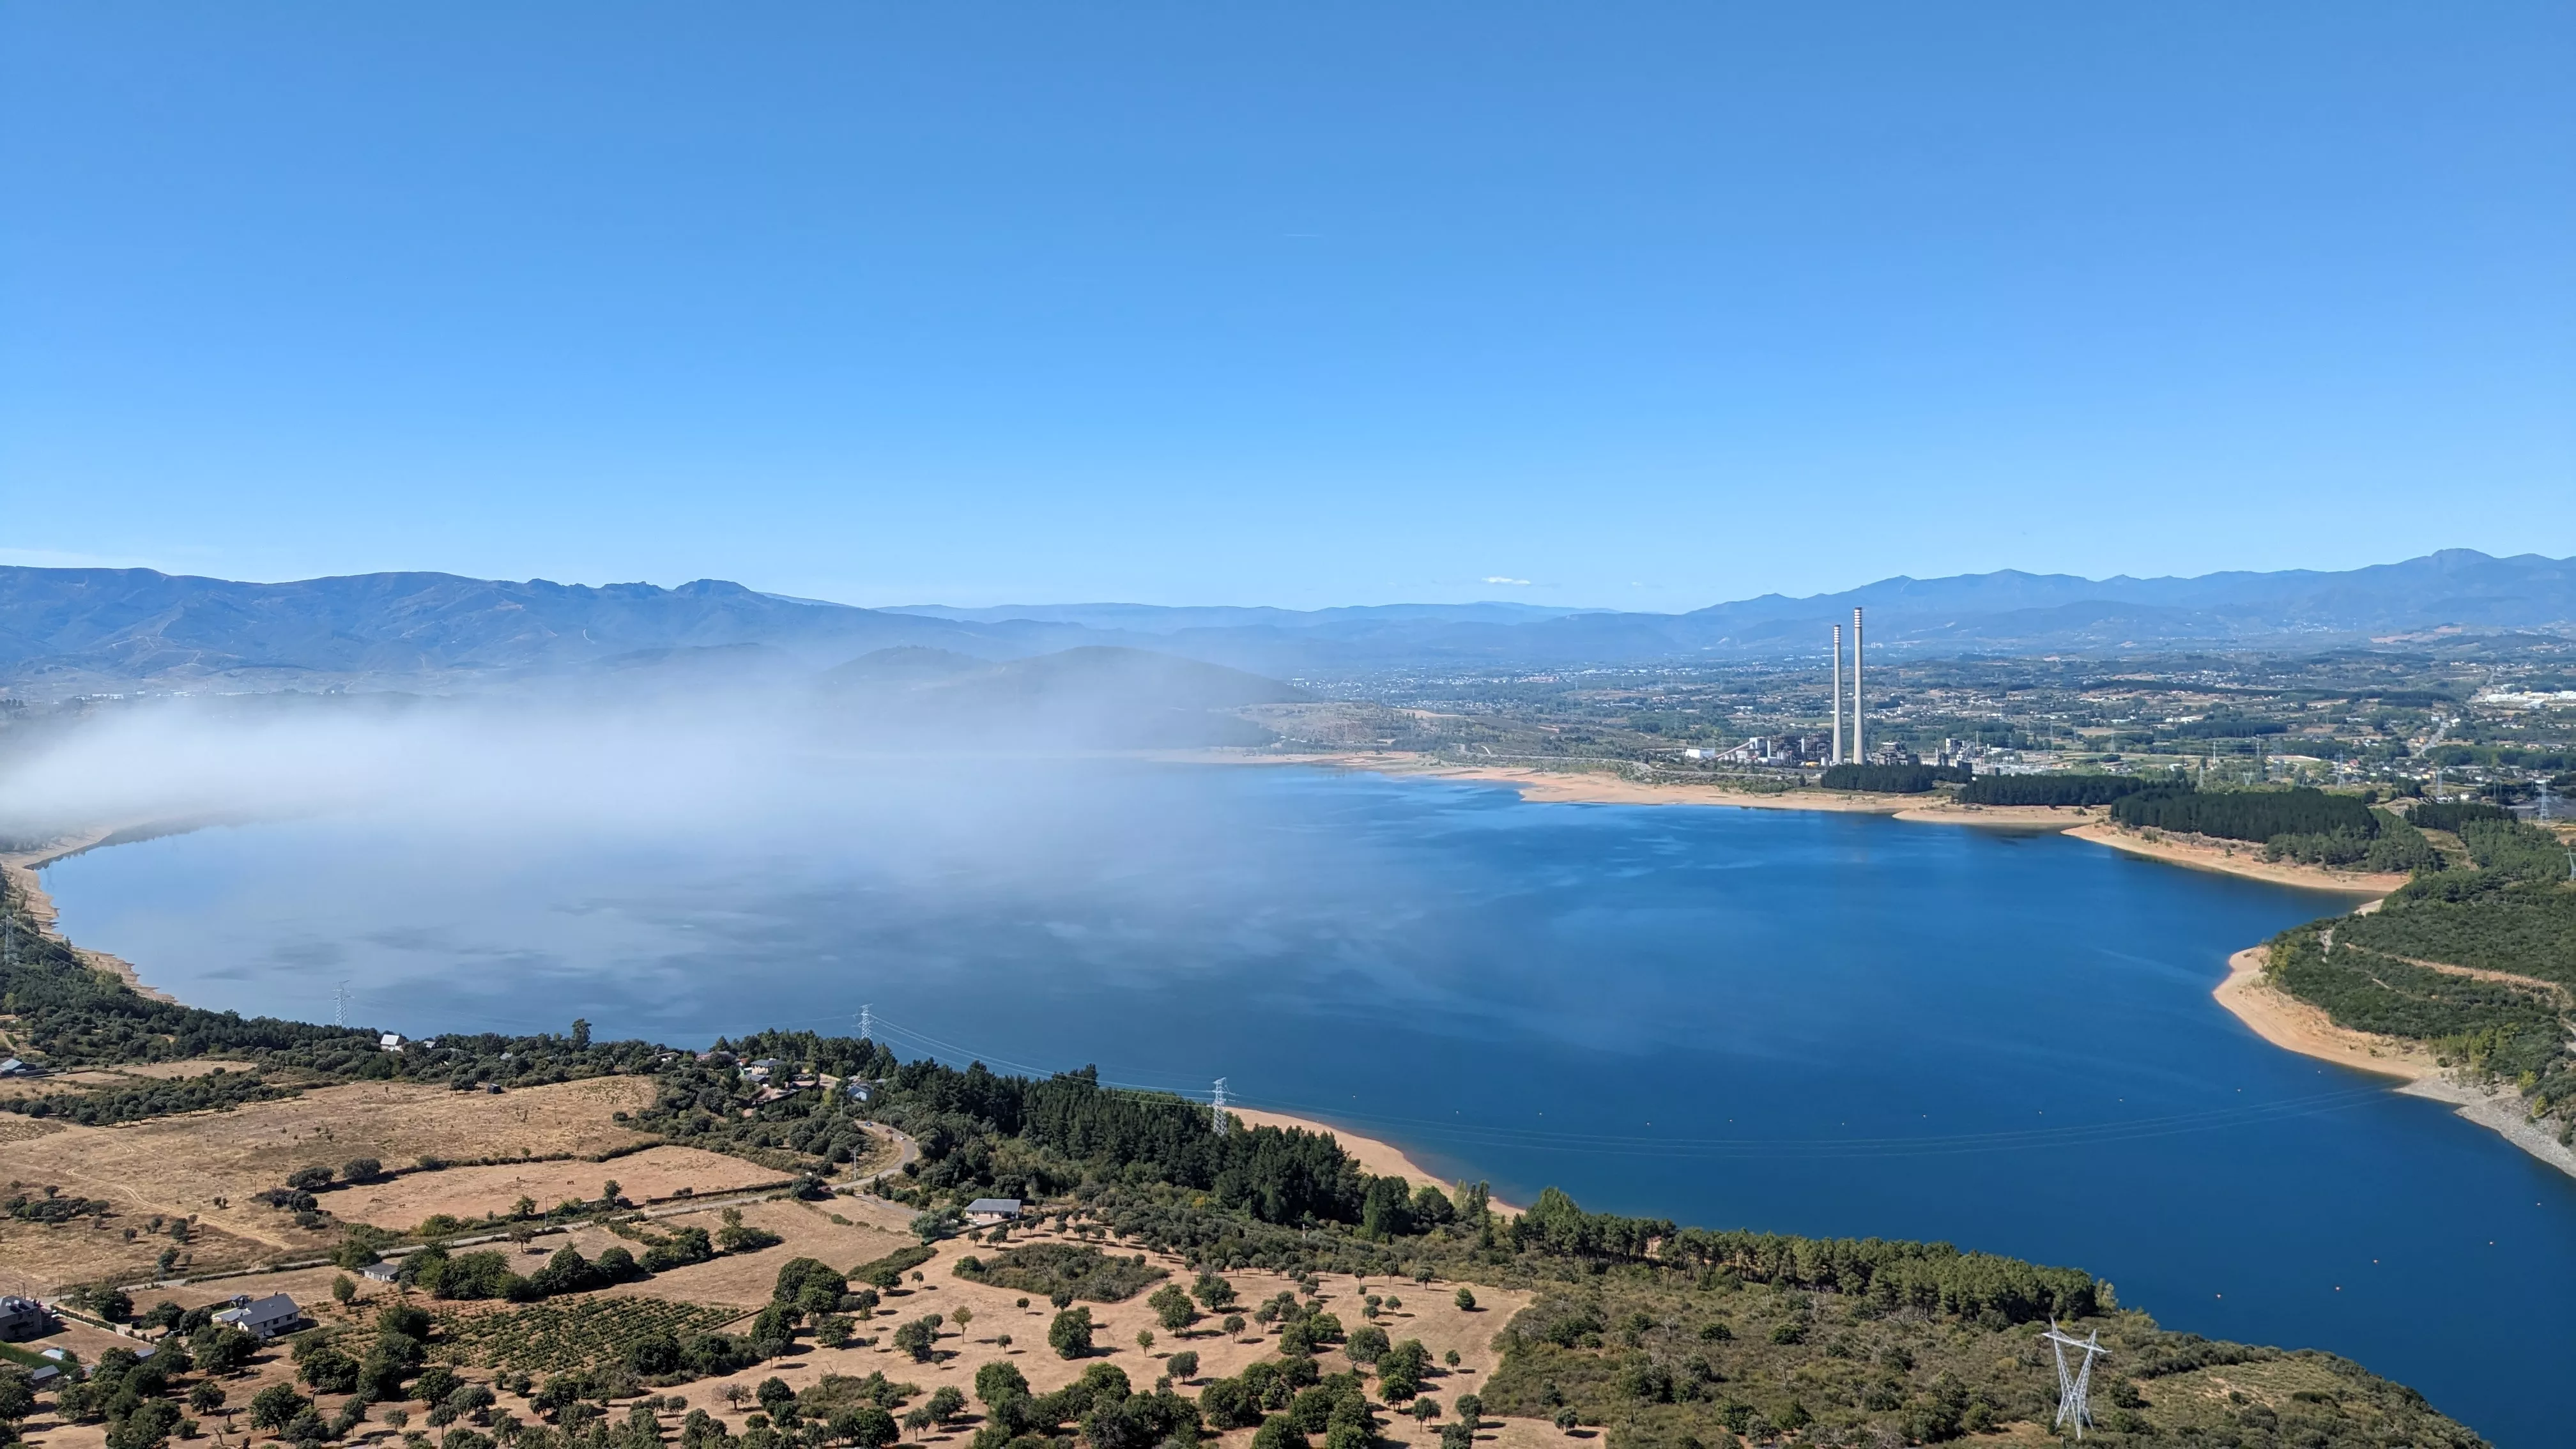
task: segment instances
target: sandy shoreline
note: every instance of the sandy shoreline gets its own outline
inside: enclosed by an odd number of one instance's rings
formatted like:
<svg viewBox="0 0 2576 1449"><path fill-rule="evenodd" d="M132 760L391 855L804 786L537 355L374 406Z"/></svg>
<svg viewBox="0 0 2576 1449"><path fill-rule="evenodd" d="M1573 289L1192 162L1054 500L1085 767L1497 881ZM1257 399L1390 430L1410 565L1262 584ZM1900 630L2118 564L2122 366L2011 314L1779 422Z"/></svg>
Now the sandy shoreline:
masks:
<svg viewBox="0 0 2576 1449"><path fill-rule="evenodd" d="M1509 786L1531 802L1702 806L1880 815L1907 822L2063 833L2075 839L2176 864L2292 886L2381 897L2405 883L2407 876L2340 871L2296 862L2263 862L2259 846L2210 844L2167 837L2153 841L2111 823L2105 808L1965 805L1913 795L1888 795L1801 788L1768 793L1734 790L1715 784L1656 783L1607 772L1552 771L1530 766L1459 764L1432 756L1396 751L1366 751L1298 757L1244 755L1240 762L1316 765L1404 777L1468 781Z"/></svg>
<svg viewBox="0 0 2576 1449"><path fill-rule="evenodd" d="M120 832L118 828L100 828L64 838L34 849L0 855L0 873L24 898L29 916L45 935L65 944L85 966L116 976L137 993L158 1001L176 1004L176 997L143 981L136 967L124 959L72 943L57 929L58 912L38 873L47 864L95 847Z"/></svg>
<svg viewBox="0 0 2576 1449"><path fill-rule="evenodd" d="M1342 1148L1368 1172L1378 1176L1394 1176L1447 1191L1454 1185L1429 1171L1396 1146L1379 1139L1358 1135L1325 1122L1274 1112L1232 1107L1228 1109L1249 1127L1299 1128L1334 1137ZM1490 1200L1494 1211L1507 1215L1516 1214L1521 1209L1499 1199Z"/></svg>
<svg viewBox="0 0 2576 1449"><path fill-rule="evenodd" d="M2488 1090L2461 1081L2420 1044L2336 1026L2325 1011L2276 989L2263 976L2268 949L2257 945L2233 954L2227 976L2212 992L2219 1004L2271 1044L2312 1058L2403 1081L2397 1091L2450 1105L2460 1117L2493 1131L2532 1156L2576 1177L2576 1152L2531 1120L2527 1101L2509 1086Z"/></svg>
<svg viewBox="0 0 2576 1449"><path fill-rule="evenodd" d="M2070 837L2173 864L2305 888L2327 890L2377 898L2406 885L2410 878L2407 874L2343 871L2288 861L2268 862L2261 859L2261 847L2240 843L2234 847L2166 836L2153 841L2101 819L2067 831Z"/></svg>

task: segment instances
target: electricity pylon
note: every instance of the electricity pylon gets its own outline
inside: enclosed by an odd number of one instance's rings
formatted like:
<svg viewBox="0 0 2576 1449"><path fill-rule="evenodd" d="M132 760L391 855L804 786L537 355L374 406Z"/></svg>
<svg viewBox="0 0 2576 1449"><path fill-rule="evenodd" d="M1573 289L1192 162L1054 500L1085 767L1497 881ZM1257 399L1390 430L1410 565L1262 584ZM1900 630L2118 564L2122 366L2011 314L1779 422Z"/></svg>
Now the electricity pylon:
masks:
<svg viewBox="0 0 2576 1449"><path fill-rule="evenodd" d="M2052 1316L2049 1331L2042 1339L2052 1343L2059 1388L2059 1403L2052 1427L2060 1429L2072 1428L2075 1439L2082 1440L2084 1428L2094 1423L2089 1406L2089 1382L2095 1357L2109 1357L2108 1351L2098 1344L2098 1329L2081 1341L2064 1333ZM2068 1347L2080 1349L2084 1355L2080 1368L2070 1369L2067 1356Z"/></svg>
<svg viewBox="0 0 2576 1449"><path fill-rule="evenodd" d="M1227 1121L1227 1078L1215 1078L1212 1102L1212 1119L1214 1130L1222 1134L1226 1129Z"/></svg>

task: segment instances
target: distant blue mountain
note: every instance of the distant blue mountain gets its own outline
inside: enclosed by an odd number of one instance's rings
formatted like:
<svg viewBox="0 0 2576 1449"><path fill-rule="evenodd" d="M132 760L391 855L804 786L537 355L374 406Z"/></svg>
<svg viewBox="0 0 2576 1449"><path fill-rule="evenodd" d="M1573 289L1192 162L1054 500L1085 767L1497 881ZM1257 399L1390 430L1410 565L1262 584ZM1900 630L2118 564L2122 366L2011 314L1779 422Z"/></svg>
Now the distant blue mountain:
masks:
<svg viewBox="0 0 2576 1449"><path fill-rule="evenodd" d="M978 623L1020 621L1071 624L1090 628L1148 634L1174 634L1188 629L1262 627L1295 629L1370 622L1417 622L1519 624L1580 614L1606 611L1494 601L1463 604L1406 604L1338 607L1307 611L1268 607L1170 606L1112 603L1049 605L1011 605L971 608L930 605L891 606L882 611Z"/></svg>
<svg viewBox="0 0 2576 1449"><path fill-rule="evenodd" d="M47 694L216 683L242 689L404 682L451 687L582 674L744 680L809 674L880 650L917 648L1000 662L1099 644L1176 655L1284 680L1398 667L1567 665L1779 657L1821 650L1828 627L1864 607L1873 644L1910 653L2117 651L2362 642L2440 628L2576 635L2576 560L2452 551L2346 572L2237 572L2182 578L2092 580L2009 571L1926 580L1896 577L1839 593L1797 599L1772 594L1677 615L1568 610L1504 602L1296 610L1096 604L959 609L931 606L872 610L759 593L730 582L580 586L401 572L261 585L131 570L0 568L0 685Z"/></svg>

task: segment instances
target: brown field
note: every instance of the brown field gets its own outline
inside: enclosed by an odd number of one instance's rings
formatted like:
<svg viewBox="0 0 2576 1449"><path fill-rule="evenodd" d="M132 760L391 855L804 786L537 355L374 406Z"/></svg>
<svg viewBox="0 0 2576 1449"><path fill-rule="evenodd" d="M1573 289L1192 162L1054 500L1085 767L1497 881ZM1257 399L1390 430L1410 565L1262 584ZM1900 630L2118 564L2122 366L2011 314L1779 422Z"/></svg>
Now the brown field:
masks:
<svg viewBox="0 0 2576 1449"><path fill-rule="evenodd" d="M1115 1363L1138 1389L1150 1388L1171 1351L1189 1347L1201 1356L1200 1376L1184 1392L1276 1352L1271 1339L1257 1330L1238 1340L1222 1335L1211 1318L1177 1335L1160 1329L1142 1293L1127 1303L1091 1306L1099 1352L1083 1362L1060 1361L1044 1344L1053 1309L1042 1299L1020 1309L1017 1293L955 1278L955 1259L984 1249L952 1239L861 1330L881 1340L900 1322L936 1311L948 1317L935 1363L919 1364L887 1347L824 1349L805 1343L790 1357L668 1391L742 1429L746 1413L722 1398L728 1384L747 1389L773 1374L802 1390L829 1372L864 1376L875 1369L927 1391L950 1384L971 1395L974 1370L1006 1355L1041 1393L1069 1382L1091 1363ZM783 1234L781 1246L667 1273L611 1292L751 1308L767 1300L779 1267L794 1256L813 1256L845 1269L909 1240L908 1236L863 1222L833 1223L831 1215L895 1218L860 1200L844 1198L826 1204L776 1200L745 1205L744 1220ZM1459 1369L1436 1367L1428 1391L1445 1405L1480 1386L1496 1363L1491 1338L1528 1300L1528 1294L1480 1287L1476 1312L1458 1310L1450 1285L1326 1276L1322 1303L1356 1328L1362 1292L1394 1293L1404 1305L1377 1320L1394 1338L1420 1338L1437 1359L1454 1348L1462 1357ZM355 1315L345 1315L329 1298L330 1268L225 1280L138 1297L145 1306L165 1295L186 1306L246 1293L289 1292L325 1325L353 1321L398 1290L364 1283ZM1567 1437L1537 1421L1490 1422L1480 1441L1504 1449L1567 1449ZM593 1257L620 1238L587 1226L539 1238L521 1254L528 1269L568 1241ZM99 1426L62 1426L41 1415L27 1424L32 1441L51 1449L100 1449ZM244 1404L259 1387L291 1376L283 1345L267 1353L251 1374L227 1385L232 1404ZM1248 1308L1293 1285L1272 1274L1228 1274ZM1386 1433L1398 1443L1429 1446L1438 1430L1390 1414ZM926 1441L961 1446L973 1428L971 1420ZM1192 1275L1178 1259L1148 1255L1185 1285ZM504 1393L501 1405L528 1421L537 1417L522 1400ZM83 1357L93 1357L104 1336L83 1329ZM1062 1233L1017 1233L1019 1242L1061 1240ZM367 1437L393 1441L378 1412ZM1139 1349L1135 1334L1150 1327L1157 1336L1152 1350ZM714 1209L676 1218L713 1226ZM661 1412L666 1428L675 1429L686 1407ZM1347 1367L1337 1351L1326 1351L1327 1372ZM1250 1441L1247 1429L1224 1437L1236 1449ZM953 1323L961 1307L973 1314L963 1333ZM503 1312L505 1305L457 1305ZM425 1406L411 1405L415 1426Z"/></svg>
<svg viewBox="0 0 2576 1449"><path fill-rule="evenodd" d="M549 1153L595 1154L651 1140L611 1121L611 1114L649 1103L654 1086L648 1078L613 1077L552 1085L492 1096L413 1084L359 1084L327 1088L293 1099L109 1127L61 1126L40 1136L9 1140L1 1171L9 1181L54 1185L62 1191L117 1204L104 1226L44 1227L0 1220L0 1277L23 1276L44 1290L105 1278L136 1282L151 1276L157 1254L172 1242L147 1230L151 1217L195 1218L197 1240L187 1246L187 1268L200 1272L324 1250L337 1232L297 1229L289 1216L249 1201L299 1168L373 1156L389 1167L409 1166L425 1155L462 1159ZM618 1175L615 1164L565 1163L585 1180ZM349 1193L326 1193L323 1206L336 1212Z"/></svg>
<svg viewBox="0 0 2576 1449"><path fill-rule="evenodd" d="M60 1095L136 1085L146 1081L180 1079L206 1075L220 1069L240 1071L242 1063L205 1060L82 1069L51 1076L0 1081L0 1097L19 1096L36 1097Z"/></svg>
<svg viewBox="0 0 2576 1449"><path fill-rule="evenodd" d="M407 1229L438 1213L469 1220L490 1213L507 1213L522 1196L532 1199L541 1211L568 1199L596 1199L605 1180L616 1180L622 1196L638 1204L669 1198L685 1189L695 1196L784 1182L782 1173L748 1161L695 1148L664 1145L604 1162L570 1160L453 1168L342 1189L330 1195L325 1205L338 1217L394 1229Z"/></svg>

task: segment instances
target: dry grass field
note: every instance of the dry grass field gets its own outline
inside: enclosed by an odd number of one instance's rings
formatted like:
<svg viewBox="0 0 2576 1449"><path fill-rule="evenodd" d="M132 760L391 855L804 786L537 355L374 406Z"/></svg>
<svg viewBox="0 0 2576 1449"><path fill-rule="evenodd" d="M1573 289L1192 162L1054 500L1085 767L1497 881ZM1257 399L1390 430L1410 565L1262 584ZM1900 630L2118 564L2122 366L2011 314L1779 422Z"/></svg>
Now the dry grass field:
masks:
<svg viewBox="0 0 2576 1449"><path fill-rule="evenodd" d="M337 1232L299 1230L288 1214L252 1203L253 1194L279 1185L296 1169L372 1156L389 1167L410 1166L425 1156L458 1159L561 1153L592 1155L651 1140L611 1120L650 1101L651 1080L612 1076L492 1095L413 1084L358 1084L321 1089L297 1098L108 1127L26 1123L0 1124L13 1130L51 1125L55 1130L7 1138L0 1176L115 1204L104 1224L52 1227L0 1220L0 1278L24 1278L45 1291L108 1277L132 1282L151 1276L157 1255L173 1241L150 1230L151 1218L195 1219L187 1262L196 1272L323 1250ZM595 1163L564 1164L595 1193L599 1179L620 1174ZM337 1212L348 1191L329 1193L324 1205Z"/></svg>
<svg viewBox="0 0 2576 1449"><path fill-rule="evenodd" d="M407 1229L438 1213L469 1220L490 1213L507 1213L522 1196L533 1200L541 1212L567 1199L588 1200L598 1197L606 1180L617 1181L622 1197L637 1203L656 1202L686 1191L692 1195L741 1190L785 1181L782 1173L745 1160L695 1148L664 1145L602 1162L567 1160L453 1168L338 1189L325 1204L338 1217L393 1229Z"/></svg>
<svg viewBox="0 0 2576 1449"><path fill-rule="evenodd" d="M0 1082L0 1097L49 1097L136 1085L155 1080L182 1079L206 1075L218 1070L241 1070L241 1063L195 1059L183 1062L149 1063L84 1069L57 1075Z"/></svg>

